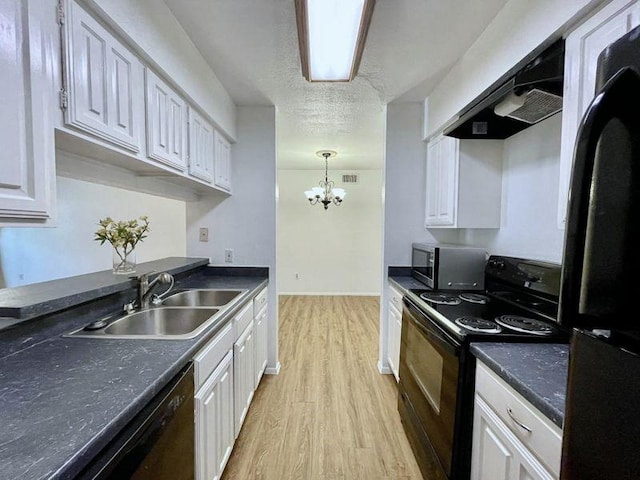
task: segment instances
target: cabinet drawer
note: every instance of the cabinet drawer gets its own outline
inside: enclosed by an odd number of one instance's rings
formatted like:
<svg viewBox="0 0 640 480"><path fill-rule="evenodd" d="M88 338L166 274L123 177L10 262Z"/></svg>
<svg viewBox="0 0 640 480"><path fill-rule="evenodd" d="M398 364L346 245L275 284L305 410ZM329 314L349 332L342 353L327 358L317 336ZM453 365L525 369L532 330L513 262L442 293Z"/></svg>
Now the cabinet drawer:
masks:
<svg viewBox="0 0 640 480"><path fill-rule="evenodd" d="M402 312L402 300L403 294L398 291L397 289L392 286L389 286L389 300L392 305L398 310L396 311Z"/></svg>
<svg viewBox="0 0 640 480"><path fill-rule="evenodd" d="M537 457L540 462L548 467L554 475L559 475L560 467L562 432L559 428L518 393L484 365L478 361L476 376L476 393L485 400L523 444Z"/></svg>
<svg viewBox="0 0 640 480"><path fill-rule="evenodd" d="M253 321L254 303L249 301L233 319L234 327L234 342L244 332L249 324Z"/></svg>
<svg viewBox="0 0 640 480"><path fill-rule="evenodd" d="M254 309L253 314L254 318L257 318L262 309L266 306L268 297L268 288L265 287L260 293L258 293L254 299Z"/></svg>
<svg viewBox="0 0 640 480"><path fill-rule="evenodd" d="M195 387L196 391L207 379L227 353L232 347L234 342L233 329L233 325L230 321L217 335L198 352L194 358L194 373Z"/></svg>

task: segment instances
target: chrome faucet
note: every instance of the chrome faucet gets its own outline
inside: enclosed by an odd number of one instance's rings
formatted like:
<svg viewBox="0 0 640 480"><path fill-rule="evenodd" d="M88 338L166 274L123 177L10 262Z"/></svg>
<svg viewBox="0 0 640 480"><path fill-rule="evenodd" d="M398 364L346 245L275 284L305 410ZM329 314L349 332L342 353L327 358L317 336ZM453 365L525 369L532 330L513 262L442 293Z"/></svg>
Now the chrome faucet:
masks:
<svg viewBox="0 0 640 480"><path fill-rule="evenodd" d="M137 281L137 307L141 309L145 309L149 308L152 294L156 286L160 284L167 284L170 286L158 297L159 299L166 295L173 287L174 283L174 279L171 274L164 272L158 274L153 280L149 281L149 276L154 272L149 272L133 278ZM125 310L129 310L125 304Z"/></svg>

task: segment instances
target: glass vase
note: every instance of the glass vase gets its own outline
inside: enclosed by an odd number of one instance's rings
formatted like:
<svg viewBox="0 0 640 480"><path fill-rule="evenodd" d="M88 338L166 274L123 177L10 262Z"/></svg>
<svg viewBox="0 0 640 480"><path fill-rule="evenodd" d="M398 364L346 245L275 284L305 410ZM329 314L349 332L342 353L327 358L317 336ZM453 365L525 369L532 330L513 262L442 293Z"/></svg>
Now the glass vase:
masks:
<svg viewBox="0 0 640 480"><path fill-rule="evenodd" d="M135 272L136 266L136 256L135 249L125 251L125 249L121 247L113 249L113 273L121 275L127 275Z"/></svg>

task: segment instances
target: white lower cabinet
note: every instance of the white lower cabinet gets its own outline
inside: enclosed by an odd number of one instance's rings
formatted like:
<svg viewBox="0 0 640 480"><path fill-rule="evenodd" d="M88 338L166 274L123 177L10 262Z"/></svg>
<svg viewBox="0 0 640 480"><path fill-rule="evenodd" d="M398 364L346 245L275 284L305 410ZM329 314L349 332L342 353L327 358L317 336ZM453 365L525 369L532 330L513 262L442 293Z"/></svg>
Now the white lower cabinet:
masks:
<svg viewBox="0 0 640 480"><path fill-rule="evenodd" d="M268 358L268 288L265 287L254 297L253 306L255 343L254 350L255 388L257 388L266 369Z"/></svg>
<svg viewBox="0 0 640 480"><path fill-rule="evenodd" d="M474 403L474 412L471 480L553 480L559 478L561 450L561 430L515 391L479 361L476 376L476 393Z"/></svg>
<svg viewBox="0 0 640 480"><path fill-rule="evenodd" d="M398 290L389 285L388 326L388 335L387 350L388 356L387 360L390 368L397 381L399 381L399 368L400 352L402 321L402 295Z"/></svg>
<svg viewBox="0 0 640 480"><path fill-rule="evenodd" d="M234 392L234 398L235 408L234 413L235 433L235 437L238 436L253 397L255 377L254 366L254 340L253 321L249 324L234 344L233 353L235 379Z"/></svg>
<svg viewBox="0 0 640 480"><path fill-rule="evenodd" d="M551 480L555 478L542 466L482 399L477 397L475 402L472 471L471 480Z"/></svg>
<svg viewBox="0 0 640 480"><path fill-rule="evenodd" d="M400 314L393 305L389 305L389 314L388 318L389 326L388 351L388 362L391 370L397 381L399 381L399 369L400 351L402 320L401 312Z"/></svg>
<svg viewBox="0 0 640 480"><path fill-rule="evenodd" d="M234 372L233 351L229 350L223 359L205 383L198 391L195 396L196 446L196 467L198 480L216 480L220 478L231 453L235 439L234 420L233 414L234 404Z"/></svg>
<svg viewBox="0 0 640 480"><path fill-rule="evenodd" d="M194 357L196 443L196 480L219 480L223 472L248 411L255 390L264 372L267 362L267 288L264 288L254 299L241 307L232 320L225 325Z"/></svg>
<svg viewBox="0 0 640 480"><path fill-rule="evenodd" d="M267 328L268 324L268 312L266 304L265 306L254 320L255 342L255 357L254 361L255 373L255 388L257 388L266 369L268 358L268 332Z"/></svg>

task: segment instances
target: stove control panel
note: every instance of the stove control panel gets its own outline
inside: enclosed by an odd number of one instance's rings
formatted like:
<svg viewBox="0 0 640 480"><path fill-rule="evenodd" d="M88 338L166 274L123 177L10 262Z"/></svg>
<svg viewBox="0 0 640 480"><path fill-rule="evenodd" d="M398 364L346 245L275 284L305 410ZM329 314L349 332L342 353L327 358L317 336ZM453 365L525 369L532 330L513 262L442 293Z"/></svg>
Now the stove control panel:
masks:
<svg viewBox="0 0 640 480"><path fill-rule="evenodd" d="M524 289L529 291L542 293L556 297L559 296L561 271L561 265L545 262L512 257L492 256L488 260L485 272L487 284L493 280L509 286Z"/></svg>

